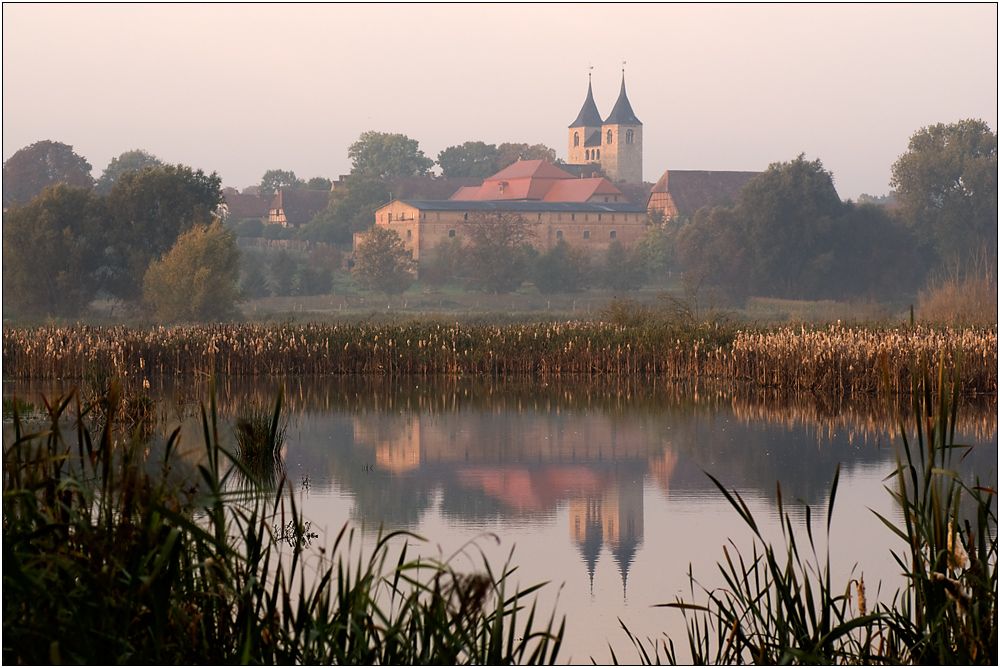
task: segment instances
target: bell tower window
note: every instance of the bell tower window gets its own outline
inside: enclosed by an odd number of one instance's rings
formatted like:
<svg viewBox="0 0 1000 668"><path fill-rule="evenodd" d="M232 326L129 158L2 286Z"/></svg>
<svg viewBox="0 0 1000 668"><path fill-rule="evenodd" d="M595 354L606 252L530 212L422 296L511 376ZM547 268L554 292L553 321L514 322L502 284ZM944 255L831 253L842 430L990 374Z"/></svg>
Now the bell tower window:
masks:
<svg viewBox="0 0 1000 668"><path fill-rule="evenodd" d="M630 129L626 131L626 144L632 144L634 140L634 134L633 130Z"/></svg>
<svg viewBox="0 0 1000 668"><path fill-rule="evenodd" d="M612 144L612 139L613 135L612 130L608 130L607 133L607 142L605 142L609 145Z"/></svg>
<svg viewBox="0 0 1000 668"><path fill-rule="evenodd" d="M574 147L578 147L579 145L579 133L577 132L578 133L574 133Z"/></svg>

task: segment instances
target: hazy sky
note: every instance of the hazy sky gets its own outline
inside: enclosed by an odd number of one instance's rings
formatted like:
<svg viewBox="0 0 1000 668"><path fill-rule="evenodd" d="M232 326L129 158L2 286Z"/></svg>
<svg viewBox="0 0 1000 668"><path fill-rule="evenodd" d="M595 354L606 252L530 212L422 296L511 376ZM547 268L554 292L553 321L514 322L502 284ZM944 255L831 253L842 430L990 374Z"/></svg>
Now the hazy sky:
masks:
<svg viewBox="0 0 1000 668"><path fill-rule="evenodd" d="M800 153L822 160L844 198L887 193L891 166L920 126L979 117L997 129L997 5L989 4L788 5L550 4L471 5L3 4L3 158L43 138L68 143L92 164L96 178L119 153L141 147L162 159L220 173L224 184L240 188L258 182L267 169L293 170L301 178L349 173L348 146L367 130L407 134L433 160L445 148L468 141L545 143L567 158L567 128L582 107L591 65L596 105L603 116L609 114L618 94L624 60L629 99L644 128L644 178L655 182L665 169L764 170L770 162L792 160Z"/></svg>

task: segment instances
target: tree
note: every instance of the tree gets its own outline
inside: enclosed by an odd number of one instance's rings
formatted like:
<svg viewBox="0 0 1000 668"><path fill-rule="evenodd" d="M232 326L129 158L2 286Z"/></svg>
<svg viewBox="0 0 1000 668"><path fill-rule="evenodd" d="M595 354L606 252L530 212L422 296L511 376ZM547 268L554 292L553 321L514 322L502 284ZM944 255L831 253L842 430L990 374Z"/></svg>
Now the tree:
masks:
<svg viewBox="0 0 1000 668"><path fill-rule="evenodd" d="M916 232L921 242L931 244L940 260L950 263L967 259L978 250L987 248L996 264L997 244L997 191L998 187L997 134L982 120L964 120L951 124L939 124L922 128L911 137L907 151L893 164L891 183L903 217Z"/></svg>
<svg viewBox="0 0 1000 668"><path fill-rule="evenodd" d="M150 263L170 250L180 235L198 226L207 227L215 218L223 199L220 179L217 174L205 175L203 171L180 165L163 165L157 168L122 172L105 200L108 217L108 233L109 245L105 254L105 270L104 287L113 297L127 301L138 301L142 295L142 282Z"/></svg>
<svg viewBox="0 0 1000 668"><path fill-rule="evenodd" d="M535 259L533 276L535 287L543 294L566 293L574 293L586 290L589 286L592 275L590 259L588 253L582 248L570 246L565 240L560 240L555 246Z"/></svg>
<svg viewBox="0 0 1000 668"><path fill-rule="evenodd" d="M47 188L23 206L15 203L5 215L3 226L3 307L16 313L70 317L80 315L92 301L99 287L100 260L106 241L102 201L91 190L58 184Z"/></svg>
<svg viewBox="0 0 1000 668"><path fill-rule="evenodd" d="M751 272L744 224L737 209L721 207L704 207L697 212L690 223L679 231L676 238L676 255L685 275L697 277L697 280L722 289L732 300L741 301L749 294L748 277Z"/></svg>
<svg viewBox="0 0 1000 668"><path fill-rule="evenodd" d="M283 249L278 252L270 263L271 273L271 289L274 294L278 296L287 296L291 295L295 287L294 282L298 267L298 263Z"/></svg>
<svg viewBox="0 0 1000 668"><path fill-rule="evenodd" d="M434 291L438 291L448 280L457 276L461 270L463 257L462 239L458 237L443 238L434 246L431 263L421 269L420 276L424 283Z"/></svg>
<svg viewBox="0 0 1000 668"><path fill-rule="evenodd" d="M333 283L333 277L330 269L312 266L308 264L303 264L299 269L296 276L296 294L306 296L329 294L332 289Z"/></svg>
<svg viewBox="0 0 1000 668"><path fill-rule="evenodd" d="M164 164L157 157L141 149L127 151L112 159L96 183L95 190L102 195L107 195L122 172L129 171L140 171L146 167L155 168Z"/></svg>
<svg viewBox="0 0 1000 668"><path fill-rule="evenodd" d="M353 161L352 175L368 178L380 178L402 176L425 176L435 161L425 157L416 140L411 139L402 134L394 134L369 131L361 134L358 141L351 145L348 150L348 157Z"/></svg>
<svg viewBox="0 0 1000 668"><path fill-rule="evenodd" d="M495 144L486 144L480 141L472 141L456 146L448 147L439 153L437 163L442 168L443 176L451 178L486 178L499 171L497 165L500 153Z"/></svg>
<svg viewBox="0 0 1000 668"><path fill-rule="evenodd" d="M803 295L797 282L805 271L807 264L828 242L833 220L845 210L834 186L832 177L819 160L807 161L801 154L789 163L773 163L762 173L750 180L742 190L739 216L743 223L749 259L749 282L756 295L800 299Z"/></svg>
<svg viewBox="0 0 1000 668"><path fill-rule="evenodd" d="M295 238L300 240L339 244L349 244L354 233L365 231L374 223L374 210L392 200L392 196L386 184L382 181L350 176L343 187L339 187L331 192L327 208L316 215L313 220L296 232Z"/></svg>
<svg viewBox="0 0 1000 668"><path fill-rule="evenodd" d="M617 239L610 243L606 254L602 280L604 286L617 292L626 292L639 289L642 285L646 278L646 273L643 253L635 248L627 248Z"/></svg>
<svg viewBox="0 0 1000 668"><path fill-rule="evenodd" d="M525 143L501 143L498 148L499 155L497 160L496 167L497 171L501 170L520 160L535 160L544 159L554 164L558 163L555 150L549 148L543 144L529 145Z"/></svg>
<svg viewBox="0 0 1000 668"><path fill-rule="evenodd" d="M217 220L207 227L198 226L180 235L176 243L166 255L150 264L143 282L143 297L152 308L156 319L162 322L200 322L226 320L238 314L236 305L242 299L238 284L240 274L241 254L237 246L235 233L227 231L221 222Z"/></svg>
<svg viewBox="0 0 1000 668"><path fill-rule="evenodd" d="M403 293L413 282L415 277L416 264L412 258L412 252L405 249L403 242L395 231L374 224L370 229L359 238L354 254L354 266L351 273L362 287L390 295Z"/></svg>
<svg viewBox="0 0 1000 668"><path fill-rule="evenodd" d="M258 299L269 296L271 293L268 287L266 277L260 265L258 264L252 264L244 267L243 275L240 283L241 291L244 297L248 299Z"/></svg>
<svg viewBox="0 0 1000 668"><path fill-rule="evenodd" d="M94 184L91 174L91 165L82 157L73 152L72 146L48 140L37 142L14 153L3 165L2 174L4 207L16 203L26 204L46 187L60 183L70 186L91 189Z"/></svg>
<svg viewBox="0 0 1000 668"><path fill-rule="evenodd" d="M332 181L328 178L316 176L309 179L302 187L307 190L313 190L330 191L332 187Z"/></svg>
<svg viewBox="0 0 1000 668"><path fill-rule="evenodd" d="M529 239L537 236L535 230L537 223L529 221L518 213L502 211L481 211L472 213L463 225L463 230L469 241L466 265L471 281L471 286L490 293L505 294L514 291L523 283L528 267L525 245Z"/></svg>
<svg viewBox="0 0 1000 668"><path fill-rule="evenodd" d="M265 172L258 187L258 196L266 198L273 197L277 191L282 189L289 190L296 190L304 185L302 181L296 177L293 171L286 171L274 169Z"/></svg>

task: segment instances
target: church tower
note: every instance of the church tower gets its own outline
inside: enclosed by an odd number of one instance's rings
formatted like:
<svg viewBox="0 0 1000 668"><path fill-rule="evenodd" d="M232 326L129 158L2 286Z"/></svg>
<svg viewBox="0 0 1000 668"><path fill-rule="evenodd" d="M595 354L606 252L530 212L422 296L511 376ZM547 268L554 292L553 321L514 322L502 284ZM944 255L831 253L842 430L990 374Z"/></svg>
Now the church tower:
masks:
<svg viewBox="0 0 1000 668"><path fill-rule="evenodd" d="M604 120L601 135L603 150L599 162L612 182L642 183L642 124L634 113L626 93L624 70L618 99L608 118Z"/></svg>
<svg viewBox="0 0 1000 668"><path fill-rule="evenodd" d="M569 127L569 139L568 164L585 164L591 162L599 162L599 151L601 147L601 133L603 121L594 101L592 90L592 85L588 78L588 90L586 99L577 118Z"/></svg>
<svg viewBox="0 0 1000 668"><path fill-rule="evenodd" d="M583 165L589 163L598 163L612 182L642 183L642 123L635 115L627 97L623 70L619 97L610 115L603 122L594 101L591 82L588 78L588 90L586 99L576 120L569 126L568 143L568 164Z"/></svg>

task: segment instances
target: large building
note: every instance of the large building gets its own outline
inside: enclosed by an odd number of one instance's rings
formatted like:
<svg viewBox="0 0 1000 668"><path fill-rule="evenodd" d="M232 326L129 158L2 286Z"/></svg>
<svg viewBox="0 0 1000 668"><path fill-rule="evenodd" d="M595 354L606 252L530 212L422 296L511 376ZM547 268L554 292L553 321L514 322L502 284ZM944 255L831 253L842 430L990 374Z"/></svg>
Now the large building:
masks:
<svg viewBox="0 0 1000 668"><path fill-rule="evenodd" d="M623 70L619 96L609 116L602 120L593 97L592 83L588 81L588 89L585 101L575 121L568 127L568 163L576 165L597 163L613 182L642 183L642 124L636 116L627 97Z"/></svg>
<svg viewBox="0 0 1000 668"><path fill-rule="evenodd" d="M547 251L561 241L584 248L596 256L606 251L615 239L626 245L633 245L645 231L647 216L645 203L635 204L628 202L620 190L604 178L577 178L544 160L518 162L485 180L481 186L460 188L449 200L395 200L375 210L375 223L396 231L419 264L441 240L464 236L463 225L472 216L500 212L515 213L536 224L536 236L529 242L540 251Z"/></svg>

